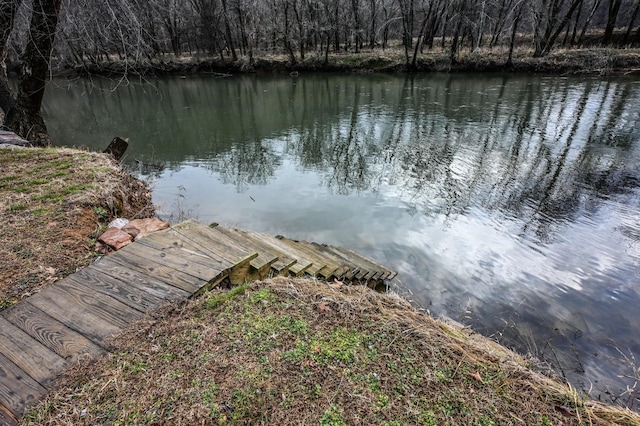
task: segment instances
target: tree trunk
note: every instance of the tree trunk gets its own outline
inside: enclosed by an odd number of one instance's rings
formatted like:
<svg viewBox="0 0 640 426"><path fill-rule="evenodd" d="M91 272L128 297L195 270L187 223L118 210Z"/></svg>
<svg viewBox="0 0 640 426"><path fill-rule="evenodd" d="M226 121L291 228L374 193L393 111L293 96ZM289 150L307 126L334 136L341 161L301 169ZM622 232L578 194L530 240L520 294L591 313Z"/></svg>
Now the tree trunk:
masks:
<svg viewBox="0 0 640 426"><path fill-rule="evenodd" d="M552 9L550 15L554 17L554 20L548 23L544 36L539 43L536 43L536 49L533 56L536 57L542 57L547 55L550 51L559 35L567 25L577 7L580 5L583 0L573 0L565 16L559 23L556 17L560 6L559 2L557 8ZM555 31L552 28L557 24Z"/></svg>
<svg viewBox="0 0 640 426"><path fill-rule="evenodd" d="M595 0L588 16L584 23L583 27L577 42L578 44L581 43L595 13L599 6L601 2L601 0Z"/></svg>
<svg viewBox="0 0 640 426"><path fill-rule="evenodd" d="M614 31L618 13L622 2L622 0L610 0L608 7L608 13L607 22L603 39L603 44L608 45L612 44L613 40L613 31Z"/></svg>
<svg viewBox="0 0 640 426"><path fill-rule="evenodd" d="M636 0L635 7L629 22L628 27L625 33L623 41L623 45L626 45L629 41L633 27L633 25L640 11L640 0Z"/></svg>
<svg viewBox="0 0 640 426"><path fill-rule="evenodd" d="M11 0L0 3L0 109L6 115L15 102L15 96L9 86L5 60L8 48L8 40L12 29L15 16L18 6L18 1Z"/></svg>
<svg viewBox="0 0 640 426"><path fill-rule="evenodd" d="M30 26L28 43L22 56L23 64L19 81L18 94L16 102L7 115L6 125L16 133L37 146L45 146L50 145L51 141L41 113L41 106L49 70L50 58L52 51L62 0L34 0Z"/></svg>
<svg viewBox="0 0 640 426"><path fill-rule="evenodd" d="M225 29L228 46L231 52L233 62L238 61L238 57L235 50L233 37L232 36L230 23L227 4L227 0L222 0L223 11L225 23Z"/></svg>
<svg viewBox="0 0 640 426"><path fill-rule="evenodd" d="M419 49L422 43L422 38L424 35L428 22L429 22L431 10L424 16L418 36L414 49L412 60L409 69L413 71L417 71L417 57Z"/></svg>
<svg viewBox="0 0 640 426"><path fill-rule="evenodd" d="M514 20L510 39L509 52L508 56L507 65L512 66L513 64L513 55L515 44L516 34L517 36L518 25L520 21L523 9L523 5L519 5Z"/></svg>

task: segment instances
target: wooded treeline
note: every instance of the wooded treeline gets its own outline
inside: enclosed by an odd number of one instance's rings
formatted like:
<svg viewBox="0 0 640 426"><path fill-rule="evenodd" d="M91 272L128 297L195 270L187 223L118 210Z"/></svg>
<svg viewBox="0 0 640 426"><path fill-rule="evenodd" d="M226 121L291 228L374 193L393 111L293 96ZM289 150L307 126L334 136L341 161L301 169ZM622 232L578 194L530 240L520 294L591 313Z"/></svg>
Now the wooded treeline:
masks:
<svg viewBox="0 0 640 426"><path fill-rule="evenodd" d="M347 52L355 54L368 49L403 49L407 70L417 69L418 55L428 49L448 52L450 64L456 64L460 50L499 49L508 52L507 65L511 64L515 46L522 46L536 57L544 57L555 46L578 46L595 43L606 46L627 46L640 44L640 27L636 27L640 10L640 0L108 0L0 0L0 105L4 127L39 145L51 143L40 111L43 95L53 64L59 67L72 67L103 64L107 61L119 61L125 73L130 66L161 63L168 58L194 55L215 56L225 61L253 65L255 58L285 53L291 66L309 59L327 64L330 53ZM18 90L14 93L8 79L7 64L11 64L19 75Z"/></svg>
<svg viewBox="0 0 640 426"><path fill-rule="evenodd" d="M535 56L545 56L555 46L577 46L595 42L590 30L600 30L595 40L598 44L624 46L640 42L640 0L196 0L63 0L54 55L61 63L77 65L125 58L134 62L156 59L168 53L177 55L204 54L232 60L244 57L251 61L256 57L270 53L285 53L293 65L312 55L326 59L329 53L346 51L357 53L364 49L379 48L384 49L401 44L408 65L414 64L420 53L430 49L445 49L453 62L461 49L508 47L523 45L532 48ZM23 47L32 1L25 1L18 12L8 51L9 59L17 58Z"/></svg>

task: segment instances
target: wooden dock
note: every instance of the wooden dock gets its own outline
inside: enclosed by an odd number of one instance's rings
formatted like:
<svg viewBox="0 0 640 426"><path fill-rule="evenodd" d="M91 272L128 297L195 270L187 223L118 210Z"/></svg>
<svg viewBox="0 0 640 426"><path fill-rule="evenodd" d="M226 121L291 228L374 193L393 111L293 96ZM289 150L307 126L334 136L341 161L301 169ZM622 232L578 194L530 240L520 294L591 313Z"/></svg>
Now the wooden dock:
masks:
<svg viewBox="0 0 640 426"><path fill-rule="evenodd" d="M377 287L394 277L395 273L372 260L347 249L218 226L208 227L193 220L189 220L168 229L154 233L104 258L7 309L0 313L0 426L15 425L28 408L42 398L56 377L83 356L101 354L109 351L109 339L149 312L168 302L178 303L226 281L233 285L277 275L310 276L325 280L334 280Z"/></svg>

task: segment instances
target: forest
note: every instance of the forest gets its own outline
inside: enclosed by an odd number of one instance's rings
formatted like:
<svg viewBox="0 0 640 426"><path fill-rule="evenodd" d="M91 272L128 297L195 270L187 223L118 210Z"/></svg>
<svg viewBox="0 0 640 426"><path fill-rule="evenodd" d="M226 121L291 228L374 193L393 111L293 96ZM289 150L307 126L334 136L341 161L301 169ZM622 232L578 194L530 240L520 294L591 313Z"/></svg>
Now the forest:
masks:
<svg viewBox="0 0 640 426"><path fill-rule="evenodd" d="M53 75L78 71L111 73L114 62L120 75L160 69L167 63L186 62L195 63L203 58L218 59L224 64L233 64L233 71L252 71L256 62L275 57L285 58L287 70L308 64L305 69L328 69L329 56L361 57L370 52L395 52L395 62L405 71L425 70L419 58L429 52L438 52L448 69L459 63L460 52L488 52L489 56L501 54L500 69L513 68L514 50L521 57L544 58L556 47L636 47L640 42L640 27L636 26L640 9L640 0L213 0L0 0L0 107L3 126L37 145L47 145L51 143L40 109L47 80ZM593 51L588 58L572 58L575 63L594 61L601 70L600 62L608 60L608 52ZM635 69L640 59L631 49L630 68ZM10 82L11 75L19 77L16 92ZM563 66L552 65L552 71L564 72ZM476 63L471 63L471 69L479 69Z"/></svg>
<svg viewBox="0 0 640 426"><path fill-rule="evenodd" d="M509 49L510 54L516 46L525 46L535 58L545 56L555 47L594 45L625 47L640 43L640 0L260 0L77 0L62 0L53 55L60 64L77 65L123 59L135 63L158 59L168 55L209 55L232 61L244 58L251 65L256 58L271 54L284 54L292 65L312 57L326 60L329 54L343 52L358 53L367 49L401 48L408 65L414 64L419 54L436 49L447 52L453 62L462 49ZM27 38L32 1L2 0L18 6L6 51L8 63L18 59Z"/></svg>

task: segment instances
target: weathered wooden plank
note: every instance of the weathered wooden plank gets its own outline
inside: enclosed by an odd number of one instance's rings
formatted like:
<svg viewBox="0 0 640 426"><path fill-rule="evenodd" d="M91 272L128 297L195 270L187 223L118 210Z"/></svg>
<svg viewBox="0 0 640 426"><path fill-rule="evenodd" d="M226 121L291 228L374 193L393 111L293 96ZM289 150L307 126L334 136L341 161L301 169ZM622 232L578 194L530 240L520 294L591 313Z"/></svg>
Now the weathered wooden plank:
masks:
<svg viewBox="0 0 640 426"><path fill-rule="evenodd" d="M61 281L29 298L29 302L64 324L82 334L103 347L107 347L107 342L110 337L124 329L132 322L142 317L141 313L107 296L94 292L89 292L84 288L77 286L71 289L73 283L69 282L65 289L61 288Z"/></svg>
<svg viewBox="0 0 640 426"><path fill-rule="evenodd" d="M269 235L252 232L248 233L257 239L258 239L268 246L273 247L276 251L284 253L291 257L296 259L297 263L290 267L290 273L294 275L299 276L306 272L313 266L313 262L309 260L307 255L288 246L281 243L281 240Z"/></svg>
<svg viewBox="0 0 640 426"><path fill-rule="evenodd" d="M324 258L317 253L302 244L298 244L298 241L285 238L281 238L280 242L291 249L295 249L296 251L304 254L313 264L306 272L307 273L313 276L320 276L326 279L331 278L332 273L338 269L338 265L333 264L329 259Z"/></svg>
<svg viewBox="0 0 640 426"><path fill-rule="evenodd" d="M253 242L234 230L224 228L220 226L213 227L215 228L210 228L208 236L221 244L226 244L230 246L236 245L235 246L247 251L255 252L259 255L256 258L252 259L250 263L253 268L260 271L268 271L268 267L269 267L278 260L278 256L253 244Z"/></svg>
<svg viewBox="0 0 640 426"><path fill-rule="evenodd" d="M241 264L247 261L247 257L250 257L249 261L254 259L259 255L255 252L249 251L231 241L221 240L215 238L216 234L215 230L193 220L189 220L173 227L168 231L183 237L197 245L205 252L225 259L234 264Z"/></svg>
<svg viewBox="0 0 640 426"><path fill-rule="evenodd" d="M285 254L277 251L272 247L270 247L254 239L246 232L233 228L229 228L229 229L218 226L213 231L218 231L234 241L236 241L243 246L250 247L257 251L260 255L253 261L261 260L262 264L260 268L265 270L265 272L270 271L269 267L278 272L284 269L287 265L291 263L291 258ZM252 261L252 266L257 267L258 265Z"/></svg>
<svg viewBox="0 0 640 426"><path fill-rule="evenodd" d="M0 354L0 384L0 403L9 409L11 413L18 418L22 416L27 409L45 395L46 389L21 369L3 355Z"/></svg>
<svg viewBox="0 0 640 426"><path fill-rule="evenodd" d="M358 253L346 248L332 246L332 249L337 252L341 253L348 258L352 259L353 262L357 264L362 265L368 269L380 271L385 272L378 278L388 280L393 278L398 274L375 261Z"/></svg>
<svg viewBox="0 0 640 426"><path fill-rule="evenodd" d="M207 266L200 263L201 258L185 251L178 254L173 250L157 250L146 245L140 244L132 244L119 251L123 256L134 255L172 268L183 272L203 280L208 281L212 279L223 271L212 266Z"/></svg>
<svg viewBox="0 0 640 426"><path fill-rule="evenodd" d="M336 257L340 262L343 265L348 269L343 272L338 278L344 280L350 280L354 279L357 274L362 272L365 268L361 265L344 256L339 252L334 251L332 246L329 246L316 243L310 243L315 247L321 246L323 249L319 251L326 252L330 252L332 256Z"/></svg>
<svg viewBox="0 0 640 426"><path fill-rule="evenodd" d="M235 263L212 253L206 253L200 246L196 245L183 236L178 234L174 231L173 235L169 234L170 228L167 232L155 233L138 241L139 243L163 252L170 252L174 253L178 256L188 256L189 260L207 266L212 266L216 269L221 271L231 268Z"/></svg>
<svg viewBox="0 0 640 426"><path fill-rule="evenodd" d="M314 252L319 256L326 260L327 264L327 269L321 270L320 272L321 276L323 272L331 275L326 275L326 278L333 277L341 278L344 274L352 269L352 266L346 262L340 257L336 256L329 251L321 250L319 244L304 241L300 241L297 243ZM337 268L332 270L328 268L333 268Z"/></svg>
<svg viewBox="0 0 640 426"><path fill-rule="evenodd" d="M16 418L10 411L10 410L1 403L0 404L0 426L19 426L18 420Z"/></svg>
<svg viewBox="0 0 640 426"><path fill-rule="evenodd" d="M56 285L39 292L36 296L41 295L47 299L52 301L57 300L66 302L69 308L75 309L76 306L121 328L127 327L130 323L139 319L144 315L142 313L111 297L93 290L72 280L63 279L57 282ZM34 296L29 300L36 306L36 301L41 302Z"/></svg>
<svg viewBox="0 0 640 426"><path fill-rule="evenodd" d="M195 221L189 220L178 225L170 230L183 238L186 238L199 246L204 251L231 261L235 265L228 272L227 276L230 282L234 285L240 284L247 280L256 279L261 278L268 270L268 266L254 249L241 246L234 241L222 235L218 232ZM210 281L208 288L219 283L221 279Z"/></svg>
<svg viewBox="0 0 640 426"><path fill-rule="evenodd" d="M317 247L318 250L331 252L335 255L343 258L348 262L359 265L359 270L355 275L357 279L365 280L372 279L376 276L381 276L386 274L387 270L369 259L356 253L351 253L344 249L323 244L313 243L313 245Z"/></svg>
<svg viewBox="0 0 640 426"><path fill-rule="evenodd" d="M155 309L168 302L172 303L180 301L186 300L191 294L170 285L148 279L144 280L132 280L125 282L115 278L109 274L94 266L90 266L66 278L85 286L89 289L94 291L98 291L111 297L141 312L146 312Z"/></svg>
<svg viewBox="0 0 640 426"><path fill-rule="evenodd" d="M63 358L40 343L24 331L13 324L3 317L0 317L0 352L8 359L24 371L32 378L44 387L66 367L67 363Z"/></svg>
<svg viewBox="0 0 640 426"><path fill-rule="evenodd" d="M49 349L68 361L74 363L78 360L78 357L88 354L95 355L102 353L103 349L85 337L65 325L36 307L30 304L28 300L24 300L2 312L1 315L7 320L24 331L33 338Z"/></svg>
<svg viewBox="0 0 640 426"><path fill-rule="evenodd" d="M245 238L250 241L252 245L256 247L260 250L277 258L275 262L271 264L271 269L277 274L285 274L291 266L297 262L296 259L292 258L289 254L275 248L265 243L257 236L258 234L253 232L234 230L239 233Z"/></svg>
<svg viewBox="0 0 640 426"><path fill-rule="evenodd" d="M197 292L201 287L207 283L207 280L197 278L178 270L141 257L131 252L124 254L117 252L102 259L93 265L100 270L107 271L111 274L125 280L130 279L135 279L139 274L153 277L166 283L191 293Z"/></svg>

